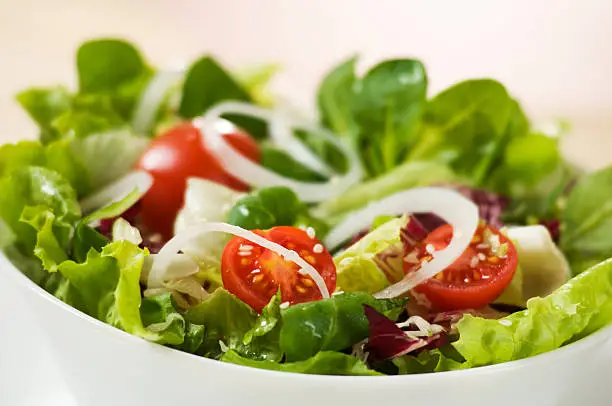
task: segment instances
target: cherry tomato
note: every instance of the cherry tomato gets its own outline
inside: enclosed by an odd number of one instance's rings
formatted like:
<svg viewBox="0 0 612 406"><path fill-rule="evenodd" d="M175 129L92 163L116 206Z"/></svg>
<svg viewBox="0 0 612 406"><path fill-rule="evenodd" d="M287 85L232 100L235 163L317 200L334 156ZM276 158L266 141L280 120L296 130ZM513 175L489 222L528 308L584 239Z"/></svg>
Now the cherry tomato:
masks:
<svg viewBox="0 0 612 406"><path fill-rule="evenodd" d="M280 288L283 302L293 304L317 300L323 298L320 291L311 277L298 272L299 266L292 262L284 259L276 253L239 237L234 237L225 248L222 257L222 276L224 287L259 313ZM295 227L279 226L266 231L258 230L253 231L269 240L295 251L316 269L323 278L329 292L333 292L336 287L336 272L334 263L331 255L316 238L312 238L304 231Z"/></svg>
<svg viewBox="0 0 612 406"><path fill-rule="evenodd" d="M431 304L432 310L443 311L481 308L493 302L503 291L513 278L518 262L516 249L512 242L498 230L486 225L481 225L477 230L469 246L459 258L451 265L434 277L414 288L413 293L424 295ZM420 261L431 259L429 252L432 248L437 251L447 247L452 237L453 230L451 225L446 224L432 231L421 244L415 248ZM404 272L410 272L415 269L414 265L404 262Z"/></svg>
<svg viewBox="0 0 612 406"><path fill-rule="evenodd" d="M137 168L148 171L154 178L153 186L142 199L142 219L145 227L152 232L158 232L166 239L172 238L173 224L176 216L183 204L187 177L198 177L210 180L229 187L238 191L246 191L249 187L226 172L212 153L205 148L198 130L190 123L183 123L171 129L153 140L138 161ZM239 132L224 134L228 142L248 159L255 161L260 161L260 149L256 142L246 134Z"/></svg>

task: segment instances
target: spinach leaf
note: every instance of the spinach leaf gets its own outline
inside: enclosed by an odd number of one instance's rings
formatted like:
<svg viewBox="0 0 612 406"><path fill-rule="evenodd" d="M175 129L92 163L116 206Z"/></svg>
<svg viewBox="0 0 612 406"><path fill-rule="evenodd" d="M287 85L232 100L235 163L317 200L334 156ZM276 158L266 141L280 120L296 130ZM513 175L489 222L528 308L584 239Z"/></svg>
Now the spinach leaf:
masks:
<svg viewBox="0 0 612 406"><path fill-rule="evenodd" d="M321 181L325 180L322 176L311 170L295 160L291 155L284 151L270 146L264 146L261 151L261 165L283 176L297 180L310 182Z"/></svg>
<svg viewBox="0 0 612 406"><path fill-rule="evenodd" d="M297 362L278 363L267 361L257 361L243 357L234 351L230 350L222 356L221 361L261 369L298 373L324 375L339 375L362 376L377 376L382 374L368 368L363 362L356 358L342 353L329 351L321 352L306 360Z"/></svg>
<svg viewBox="0 0 612 406"><path fill-rule="evenodd" d="M260 189L238 200L228 213L227 220L230 224L236 225L248 229L266 229L280 225L293 225L295 222L299 213L304 209L302 204L293 191L286 187L282 186L274 186Z"/></svg>
<svg viewBox="0 0 612 406"><path fill-rule="evenodd" d="M317 97L322 123L327 127L331 129L338 135L353 138L352 145L357 146L358 127L353 115L352 106L354 95L353 87L357 81L355 70L356 57L352 57L339 65L326 75L319 86Z"/></svg>
<svg viewBox="0 0 612 406"><path fill-rule="evenodd" d="M570 261L574 274L583 271L585 266L612 256L612 167L608 167L584 177L576 184L566 201L561 217L561 237L560 246Z"/></svg>
<svg viewBox="0 0 612 406"><path fill-rule="evenodd" d="M378 311L394 318L398 316L405 303L404 299L378 300L363 292L353 292L335 295L328 299L294 305L282 311L282 326L280 332L280 348L285 354L286 360L290 362L308 359L320 351L341 351L366 338L369 333L369 325L362 306L367 303Z"/></svg>
<svg viewBox="0 0 612 406"><path fill-rule="evenodd" d="M419 136L419 140L409 154L409 160L434 160L448 164L460 174L479 182L491 164L488 156L494 152L508 125L513 106L513 102L503 85L491 79L479 79L462 82L440 93L429 102L424 114Z"/></svg>
<svg viewBox="0 0 612 406"><path fill-rule="evenodd" d="M357 78L354 72L356 59L352 58L338 66L324 78L319 88L318 99L323 123L340 135L348 137L353 147L360 152L362 160L370 176L377 176L390 170L403 161L413 140L422 111L426 101L427 78L424 67L420 61L407 59L387 60L375 66L366 73L363 78Z"/></svg>
<svg viewBox="0 0 612 406"><path fill-rule="evenodd" d="M193 64L188 71L184 81L182 97L179 109L180 116L187 118L193 118L203 113L215 104L225 100L235 100L250 101L250 96L231 76L216 60L209 56L200 59Z"/></svg>
<svg viewBox="0 0 612 406"><path fill-rule="evenodd" d="M381 63L371 69L355 87L356 91L353 107L355 116L360 128L360 134L359 145L363 160L371 175L375 176L389 171L403 161L412 142L426 100L427 80L425 69L421 62L416 60L389 60Z"/></svg>

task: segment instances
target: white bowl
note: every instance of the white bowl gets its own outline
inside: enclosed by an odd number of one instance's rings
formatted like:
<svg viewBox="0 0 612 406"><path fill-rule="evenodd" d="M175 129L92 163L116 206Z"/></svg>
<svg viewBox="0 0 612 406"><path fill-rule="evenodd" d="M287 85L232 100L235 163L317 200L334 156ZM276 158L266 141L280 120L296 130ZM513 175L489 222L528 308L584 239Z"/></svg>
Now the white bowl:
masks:
<svg viewBox="0 0 612 406"><path fill-rule="evenodd" d="M385 402L392 404L475 406L543 406L608 405L612 394L605 383L611 369L599 365L610 365L611 356L604 351L604 345L612 336L612 328L607 328L577 342L552 352L528 359L477 369L422 375L378 377L341 377L305 375L267 371L233 365L195 356L150 343L109 326L84 314L60 301L37 286L12 265L4 256L0 255L0 282L16 289L33 310L54 351L64 377L78 404L85 406L239 405L262 406L290 405L295 406L326 405L369 406ZM609 358L601 362L604 355Z"/></svg>

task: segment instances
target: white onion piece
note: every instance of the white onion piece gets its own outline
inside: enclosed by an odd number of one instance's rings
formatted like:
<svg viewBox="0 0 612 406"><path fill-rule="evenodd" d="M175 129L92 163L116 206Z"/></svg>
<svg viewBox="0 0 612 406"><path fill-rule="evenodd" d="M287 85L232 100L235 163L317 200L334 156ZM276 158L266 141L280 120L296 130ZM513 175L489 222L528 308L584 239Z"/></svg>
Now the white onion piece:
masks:
<svg viewBox="0 0 612 406"><path fill-rule="evenodd" d="M132 121L132 126L136 134L142 134L146 133L150 130L160 107L169 92L183 77L183 72L179 71L160 71L153 76L139 99L134 111Z"/></svg>
<svg viewBox="0 0 612 406"><path fill-rule="evenodd" d="M424 263L418 271L406 276L399 282L373 295L378 298L392 298L400 295L435 275L453 263L465 250L469 245L478 226L479 220L479 214L478 207L471 201L453 190L433 187L406 190L384 198L348 215L339 225L332 229L325 239L325 243L328 249L333 249L352 236L371 225L375 218L380 215L398 215L402 214L430 212L437 215L453 226L453 236L449 244L445 249L435 252L431 261Z"/></svg>
<svg viewBox="0 0 612 406"><path fill-rule="evenodd" d="M243 228L225 223L213 222L209 222L189 227L177 235L167 242L157 255L148 278L148 287L154 287L161 286L166 277L168 267L178 251L192 240L204 234L214 232L219 232L226 233L241 237L271 251L275 252L286 260L293 262L300 267L299 273L310 276L313 280L320 291L323 298L329 298L330 294L322 277L313 266L299 256L297 252L288 249L263 237Z"/></svg>
<svg viewBox="0 0 612 406"><path fill-rule="evenodd" d="M347 155L350 170L344 175L335 177L324 183L317 183L303 182L284 177L259 165L247 159L230 145L224 138L218 128L219 119L223 114L236 113L253 116L271 122L275 119L273 111L248 104L242 104L234 102L222 103L211 109L201 118L194 120L194 125L200 129L203 137L203 141L208 149L213 152L225 170L235 177L250 185L258 187L279 186L286 186L293 190L303 202L318 202L329 199L341 193L361 178L361 166L357 154L349 148L343 148ZM240 104L239 111L236 104Z"/></svg>
<svg viewBox="0 0 612 406"><path fill-rule="evenodd" d="M88 213L121 200L136 189L143 195L149 190L153 183L153 178L147 171L133 171L118 180L104 187L98 191L82 199L80 202L81 207L84 213Z"/></svg>
<svg viewBox="0 0 612 406"><path fill-rule="evenodd" d="M276 145L282 148L294 158L298 162L318 173L327 177L331 177L334 171L321 159L298 138L293 133L293 129L301 129L321 135L327 140L333 142L336 146L338 139L328 131L318 127L316 128L309 123L305 123L300 124L292 120L294 124L291 124L289 119L283 114L279 112L270 124L270 135ZM346 154L346 148L344 145L341 150Z"/></svg>

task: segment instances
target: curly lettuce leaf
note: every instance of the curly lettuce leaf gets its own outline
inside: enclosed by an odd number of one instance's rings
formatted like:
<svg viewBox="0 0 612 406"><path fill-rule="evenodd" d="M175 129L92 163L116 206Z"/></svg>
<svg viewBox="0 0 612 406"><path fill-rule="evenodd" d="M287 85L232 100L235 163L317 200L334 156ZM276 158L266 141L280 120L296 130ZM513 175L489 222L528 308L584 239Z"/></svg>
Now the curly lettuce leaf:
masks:
<svg viewBox="0 0 612 406"><path fill-rule="evenodd" d="M79 303L73 304L78 309L100 320L146 340L162 344L181 345L185 336L186 322L174 306L169 297L162 296L142 300L139 281L144 262L148 252L127 241L117 241L106 245L100 253L93 249L89 251L85 262L79 263L69 260L59 264L58 270L68 283L68 289L79 298Z"/></svg>
<svg viewBox="0 0 612 406"><path fill-rule="evenodd" d="M375 260L376 254L395 244L400 244L400 229L406 225L406 219L394 218L372 231L342 252L334 257L337 275L337 289L347 292L360 292L375 293L390 285L387 277L377 264Z"/></svg>
<svg viewBox="0 0 612 406"><path fill-rule="evenodd" d="M239 365L262 369L278 371L308 374L327 375L368 376L378 376L383 374L370 369L360 360L352 356L337 352L326 351L320 352L308 359L297 362L278 363L267 361L258 361L243 357L234 351L229 350L221 357L221 361Z"/></svg>
<svg viewBox="0 0 612 406"><path fill-rule="evenodd" d="M465 367L474 367L501 363L533 356L556 349L567 343L594 331L612 321L612 260L607 260L576 276L547 297L530 299L527 303L527 309L498 320L485 319L466 314L457 325L460 339L452 344L466 361Z"/></svg>
<svg viewBox="0 0 612 406"><path fill-rule="evenodd" d="M40 129L40 138L43 143L47 143L59 138L60 136L57 129L52 126L52 122L71 108L72 97L68 90L60 86L49 88L31 88L17 94L16 99L19 104L23 107L30 116L38 125Z"/></svg>
<svg viewBox="0 0 612 406"><path fill-rule="evenodd" d="M294 305L282 311L282 326L280 332L280 348L285 354L286 360L290 362L308 359L320 351L340 351L346 349L367 337L369 333L369 324L362 305L367 304L393 319L397 318L405 303L405 299L379 300L364 292L354 292L335 295L328 299Z"/></svg>
<svg viewBox="0 0 612 406"><path fill-rule="evenodd" d="M23 248L23 253L32 253L36 242L36 230L29 225L21 221L22 213L25 207L37 207L41 211L47 210L52 213L57 221L66 224L74 224L80 217L81 211L76 198L76 193L67 180L57 173L46 168L29 166L16 170L0 179L0 217L13 237L14 242ZM40 218L38 224L45 223Z"/></svg>

